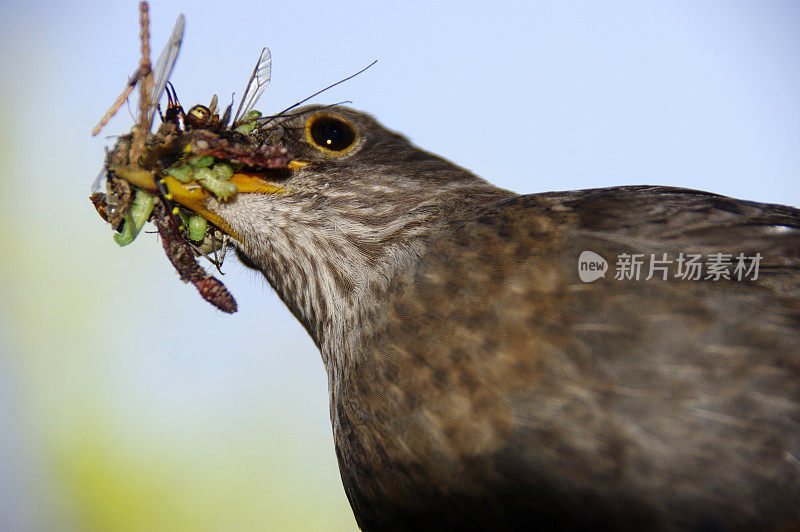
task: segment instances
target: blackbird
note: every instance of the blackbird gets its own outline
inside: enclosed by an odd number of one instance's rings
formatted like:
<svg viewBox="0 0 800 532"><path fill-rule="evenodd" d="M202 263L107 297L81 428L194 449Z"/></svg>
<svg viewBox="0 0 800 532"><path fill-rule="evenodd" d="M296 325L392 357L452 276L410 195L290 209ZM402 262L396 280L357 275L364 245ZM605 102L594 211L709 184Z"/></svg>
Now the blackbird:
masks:
<svg viewBox="0 0 800 532"><path fill-rule="evenodd" d="M263 274L320 349L328 377L333 436L343 483L358 524L363 530L452 529L606 529L691 530L798 529L800 522L800 211L790 207L737 200L707 192L659 186L631 186L521 195L494 186L457 165L420 149L365 114L343 107L307 107L274 125L269 134L293 152L292 170L263 177L273 186L240 185L240 195L228 202L177 192L174 199L202 214L233 237L241 262Z"/></svg>

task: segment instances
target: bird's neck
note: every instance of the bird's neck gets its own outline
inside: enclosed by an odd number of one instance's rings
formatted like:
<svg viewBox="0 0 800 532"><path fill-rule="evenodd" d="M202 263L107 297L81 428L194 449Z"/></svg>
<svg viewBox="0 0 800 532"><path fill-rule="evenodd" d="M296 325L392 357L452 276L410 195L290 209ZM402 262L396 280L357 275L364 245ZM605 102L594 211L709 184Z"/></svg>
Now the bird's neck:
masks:
<svg viewBox="0 0 800 532"><path fill-rule="evenodd" d="M260 270L295 316L305 327L320 350L327 369L344 366L350 346L361 333L363 317L369 315L379 294L386 294L391 281L399 271L412 267L441 228L468 211L511 194L475 178L465 190L454 188L446 193L430 196L412 205L405 203L398 207L380 206L336 208L336 201L329 200L317 208L310 207L310 198L301 194L296 197L284 197L273 205L259 234L240 245L240 256L245 264Z"/></svg>

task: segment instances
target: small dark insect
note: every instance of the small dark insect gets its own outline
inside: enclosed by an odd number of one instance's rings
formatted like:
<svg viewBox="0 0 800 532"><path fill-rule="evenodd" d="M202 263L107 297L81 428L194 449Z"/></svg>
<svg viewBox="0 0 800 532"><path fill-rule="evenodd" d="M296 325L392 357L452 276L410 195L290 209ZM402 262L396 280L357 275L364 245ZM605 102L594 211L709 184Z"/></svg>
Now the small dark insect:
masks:
<svg viewBox="0 0 800 532"><path fill-rule="evenodd" d="M186 241L181 234L179 228L163 203L159 202L153 212L153 221L161 237L163 247L168 258L179 274L181 281L194 284L202 297L207 301L226 313L234 313L237 309L237 304L222 282L210 275L197 263L193 249Z"/></svg>

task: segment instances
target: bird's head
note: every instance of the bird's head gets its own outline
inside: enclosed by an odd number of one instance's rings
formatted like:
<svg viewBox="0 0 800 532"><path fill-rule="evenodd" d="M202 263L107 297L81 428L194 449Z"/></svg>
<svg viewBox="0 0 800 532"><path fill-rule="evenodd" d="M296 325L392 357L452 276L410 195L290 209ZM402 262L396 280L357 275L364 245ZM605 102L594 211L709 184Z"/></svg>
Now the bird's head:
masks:
<svg viewBox="0 0 800 532"><path fill-rule="evenodd" d="M254 175L234 175L240 193L229 201L220 201L198 187L185 187L176 182L170 188L175 201L199 213L234 238L237 253L245 265L260 270L320 345L328 325L359 313L365 295L379 284L388 282L394 269L420 254L434 228L458 216L468 205L479 205L508 194L462 168L412 145L405 137L385 128L369 115L348 108L315 106L298 110L289 118L276 119L265 133L268 142L287 146L294 158L288 169Z"/></svg>

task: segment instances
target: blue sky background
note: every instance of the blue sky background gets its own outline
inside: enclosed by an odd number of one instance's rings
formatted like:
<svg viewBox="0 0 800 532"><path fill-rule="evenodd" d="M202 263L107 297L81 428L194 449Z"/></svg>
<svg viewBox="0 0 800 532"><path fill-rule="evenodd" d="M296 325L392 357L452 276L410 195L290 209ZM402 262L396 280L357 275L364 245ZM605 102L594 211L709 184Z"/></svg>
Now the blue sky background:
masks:
<svg viewBox="0 0 800 532"><path fill-rule="evenodd" d="M0 247L0 504L1 524L24 529L353 529L355 525L339 481L328 421L327 385L320 358L306 334L263 281L231 260L224 280L239 302L240 311L231 317L216 311L176 278L154 235L142 235L133 245L120 250L88 202L89 186L101 167L108 140L88 133L118 94L139 58L136 2L15 2L0 5ZM697 188L753 200L800 206L800 4L791 1L565 2L470 3L466 2L244 2L234 7L212 2L152 2L152 43L156 57L179 13L187 15L184 43L172 79L184 106L241 92L263 45L273 53L272 82L257 107L275 112L378 59L376 67L316 99L320 104L348 100L421 146L470 169L498 185L521 193L630 184L660 184ZM127 132L133 121L124 107L103 134Z"/></svg>

